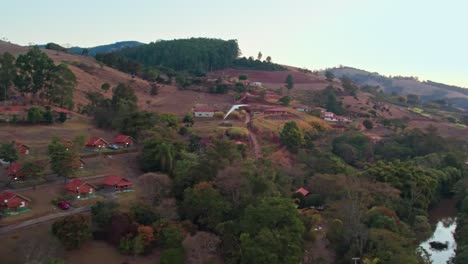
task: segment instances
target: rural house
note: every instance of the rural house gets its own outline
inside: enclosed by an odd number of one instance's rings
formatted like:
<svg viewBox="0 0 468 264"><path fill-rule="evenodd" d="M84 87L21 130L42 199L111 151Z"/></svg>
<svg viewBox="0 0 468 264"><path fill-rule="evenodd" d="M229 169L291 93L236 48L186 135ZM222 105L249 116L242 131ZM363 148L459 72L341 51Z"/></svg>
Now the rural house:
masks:
<svg viewBox="0 0 468 264"><path fill-rule="evenodd" d="M126 148L130 147L135 144L135 140L131 137L126 135L118 135L115 139L114 137L113 143L118 146L122 148Z"/></svg>
<svg viewBox="0 0 468 264"><path fill-rule="evenodd" d="M295 106L295 110L302 112L310 112L311 110L311 108L307 106L303 105L297 105L299 106Z"/></svg>
<svg viewBox="0 0 468 264"><path fill-rule="evenodd" d="M251 82L250 85L253 86L258 87L262 87L262 83L260 82Z"/></svg>
<svg viewBox="0 0 468 264"><path fill-rule="evenodd" d="M28 211L28 205L31 200L21 195L14 193L10 191L4 191L0 193L0 213L3 214L7 215L16 214L21 212Z"/></svg>
<svg viewBox="0 0 468 264"><path fill-rule="evenodd" d="M18 153L20 154L24 154L28 155L30 151L30 147L17 141L15 141L15 147Z"/></svg>
<svg viewBox="0 0 468 264"><path fill-rule="evenodd" d="M273 115L286 115L290 113L284 108L270 108L265 110L264 109L264 114Z"/></svg>
<svg viewBox="0 0 468 264"><path fill-rule="evenodd" d="M86 148L88 149L95 150L99 150L99 149L107 147L109 144L108 142L101 138L94 137L90 137L92 138L89 138L86 144Z"/></svg>
<svg viewBox="0 0 468 264"><path fill-rule="evenodd" d="M309 193L310 192L306 189L302 187L298 189L294 192L302 195L304 196L304 197L308 195Z"/></svg>
<svg viewBox="0 0 468 264"><path fill-rule="evenodd" d="M195 108L193 112L195 117L213 117L215 112L213 108L205 107L201 107L199 108Z"/></svg>
<svg viewBox="0 0 468 264"><path fill-rule="evenodd" d="M52 108L52 110L54 114L54 116L57 120L59 118L61 114L65 115L66 119L71 119L72 113L70 110L57 107Z"/></svg>
<svg viewBox="0 0 468 264"><path fill-rule="evenodd" d="M21 121L25 121L27 118L27 112L30 108L23 106L0 106L0 120L3 121L8 122Z"/></svg>
<svg viewBox="0 0 468 264"><path fill-rule="evenodd" d="M112 175L106 177L103 182L104 188L111 190L120 191L125 191L130 190L133 183L126 179L120 176Z"/></svg>
<svg viewBox="0 0 468 264"><path fill-rule="evenodd" d="M67 192L73 195L77 198L80 199L93 197L95 196L95 192L96 186L86 182L79 179L73 179L73 180L69 182L66 186L66 188Z"/></svg>
<svg viewBox="0 0 468 264"><path fill-rule="evenodd" d="M22 164L18 163L19 162L14 162L10 164L10 165L6 170L7 175L12 179L15 180L21 179L22 180L24 179L26 175L22 172Z"/></svg>
<svg viewBox="0 0 468 264"><path fill-rule="evenodd" d="M83 169L85 167L86 163L83 159L79 158L75 160L72 165L73 169Z"/></svg>

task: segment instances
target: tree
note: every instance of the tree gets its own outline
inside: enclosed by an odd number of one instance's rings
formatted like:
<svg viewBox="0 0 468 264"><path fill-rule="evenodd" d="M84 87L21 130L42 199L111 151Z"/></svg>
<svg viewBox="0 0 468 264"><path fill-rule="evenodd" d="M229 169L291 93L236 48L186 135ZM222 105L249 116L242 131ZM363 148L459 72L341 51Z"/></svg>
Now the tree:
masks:
<svg viewBox="0 0 468 264"><path fill-rule="evenodd" d="M172 172L174 166L176 154L176 150L174 144L168 141L163 140L159 138L150 138L144 142L142 153L140 157L140 163L144 171L151 171Z"/></svg>
<svg viewBox="0 0 468 264"><path fill-rule="evenodd" d="M35 123L42 122L44 118L44 114L45 112L44 108L37 106L33 106L28 110L27 117L28 122L35 124Z"/></svg>
<svg viewBox="0 0 468 264"><path fill-rule="evenodd" d="M115 202L111 201L107 201L103 202L99 201L98 202L94 204L91 208L92 220L95 225L100 228L103 229L107 227L111 224L111 218L113 214L117 211L118 207L118 206Z"/></svg>
<svg viewBox="0 0 468 264"><path fill-rule="evenodd" d="M101 89L106 92L110 89L110 84L106 82L107 83L103 83L101 86Z"/></svg>
<svg viewBox="0 0 468 264"><path fill-rule="evenodd" d="M183 119L184 124L185 123L188 123L193 125L194 123L193 116L188 114L189 115L185 115Z"/></svg>
<svg viewBox="0 0 468 264"><path fill-rule="evenodd" d="M155 239L153 233L153 228L149 226L144 226L142 225L137 227L137 235L134 239L135 246L134 247L134 253L137 254L141 254L147 251L150 247L152 243Z"/></svg>
<svg viewBox="0 0 468 264"><path fill-rule="evenodd" d="M302 257L303 251L302 247L303 241L303 234L305 229L298 212L293 201L289 199L268 197L260 200L257 204L248 206L241 220L241 226L240 245L242 253L240 263L267 263L278 264L283 263L288 264L299 263Z"/></svg>
<svg viewBox="0 0 468 264"><path fill-rule="evenodd" d="M366 129L371 130L373 128L373 124L372 121L371 121L367 119L363 121L363 124Z"/></svg>
<svg viewBox="0 0 468 264"><path fill-rule="evenodd" d="M79 157L77 150L73 148L69 149L63 144L60 138L54 137L48 146L48 153L50 160L51 167L52 171L58 175L66 178L74 175L76 169L74 165Z"/></svg>
<svg viewBox="0 0 468 264"><path fill-rule="evenodd" d="M285 86L287 87L288 91L292 89L294 87L294 83L293 76L290 74L289 73L285 81Z"/></svg>
<svg viewBox="0 0 468 264"><path fill-rule="evenodd" d="M37 163L38 162L30 161L26 161L28 162L24 162L21 172L28 177L30 177L34 179L37 178L42 177L44 174L44 167Z"/></svg>
<svg viewBox="0 0 468 264"><path fill-rule="evenodd" d="M160 264L183 264L185 263L185 259L184 250L181 248L171 248L161 251Z"/></svg>
<svg viewBox="0 0 468 264"><path fill-rule="evenodd" d="M7 52L4 52L0 57L0 99L6 101L7 101L8 97L8 92L11 86L12 86L16 76L15 57L11 54Z"/></svg>
<svg viewBox="0 0 468 264"><path fill-rule="evenodd" d="M16 66L18 70L17 76L15 80L15 84L18 88L20 92L25 93L32 93L34 97L38 92L43 90L48 87L50 78L54 68L55 67L53 61L44 53L40 50L38 46L34 46L25 54L19 55L16 61Z"/></svg>
<svg viewBox="0 0 468 264"><path fill-rule="evenodd" d="M211 256L215 254L217 247L220 242L220 238L211 233L205 232L198 232L193 236L189 236L183 241L183 245L185 249L186 255L186 263L189 264L207 263Z"/></svg>
<svg viewBox="0 0 468 264"><path fill-rule="evenodd" d="M289 105L291 101L292 100L290 96L283 96L285 97L281 97L278 101L279 102L283 105L285 106L289 106Z"/></svg>
<svg viewBox="0 0 468 264"><path fill-rule="evenodd" d="M47 109L43 114L43 118L44 122L45 122L50 124L54 122L53 118L53 114L51 110L49 109Z"/></svg>
<svg viewBox="0 0 468 264"><path fill-rule="evenodd" d="M73 108L73 92L76 86L77 82L76 77L66 64L62 63L53 67L50 75L49 84L43 91L44 97L48 99L50 103L56 104L62 107Z"/></svg>
<svg viewBox="0 0 468 264"><path fill-rule="evenodd" d="M19 157L15 146L13 143L2 143L4 144L0 144L0 159L7 162L11 162L10 163L15 161L18 160Z"/></svg>
<svg viewBox="0 0 468 264"><path fill-rule="evenodd" d="M420 100L419 96L415 94L408 94L407 97L407 103L409 104L416 105L414 104L419 104Z"/></svg>
<svg viewBox="0 0 468 264"><path fill-rule="evenodd" d="M182 210L185 217L201 227L214 230L215 226L225 220L226 215L231 210L231 206L222 196L217 189L213 188L212 184L208 182L202 182L191 188L187 188L184 193L184 199L182 205Z"/></svg>
<svg viewBox="0 0 468 264"><path fill-rule="evenodd" d="M119 112L119 110L129 111L133 111L137 109L136 102L137 104L137 98L133 89L133 88L122 83L119 83L113 90L113 94L111 102L114 111Z"/></svg>
<svg viewBox="0 0 468 264"><path fill-rule="evenodd" d="M267 56L266 59L267 63L271 63L272 62L272 58L269 56Z"/></svg>
<svg viewBox="0 0 468 264"><path fill-rule="evenodd" d="M260 51L257 56L257 60L261 61L262 57L262 53Z"/></svg>
<svg viewBox="0 0 468 264"><path fill-rule="evenodd" d="M335 76L332 71L328 70L325 72L325 74L326 80L330 82L334 80L333 79L335 78Z"/></svg>
<svg viewBox="0 0 468 264"><path fill-rule="evenodd" d="M119 129L121 133L131 136L134 138L138 139L144 131L149 130L157 123L157 119L154 113L145 111L139 111L131 113L127 113L124 118Z"/></svg>
<svg viewBox="0 0 468 264"><path fill-rule="evenodd" d="M284 126L281 132L280 133L280 137L282 144L286 146L288 150L294 153L296 153L300 147L304 144L304 136L302 132L294 121L288 121Z"/></svg>
<svg viewBox="0 0 468 264"><path fill-rule="evenodd" d="M78 248L85 242L91 238L91 231L88 218L82 215L70 215L65 217L54 222L52 226L52 233L59 239L66 249L74 249Z"/></svg>
<svg viewBox="0 0 468 264"><path fill-rule="evenodd" d="M89 54L89 49L88 48L84 48L81 53L82 56L88 56Z"/></svg>
<svg viewBox="0 0 468 264"><path fill-rule="evenodd" d="M138 184L140 187L142 192L146 199L153 205L157 205L160 201L168 196L170 192L171 182L170 178L166 175L162 174L151 173L147 173L138 177Z"/></svg>
<svg viewBox="0 0 468 264"><path fill-rule="evenodd" d="M242 74L238 76L238 79L241 80L247 80L248 79L248 75Z"/></svg>

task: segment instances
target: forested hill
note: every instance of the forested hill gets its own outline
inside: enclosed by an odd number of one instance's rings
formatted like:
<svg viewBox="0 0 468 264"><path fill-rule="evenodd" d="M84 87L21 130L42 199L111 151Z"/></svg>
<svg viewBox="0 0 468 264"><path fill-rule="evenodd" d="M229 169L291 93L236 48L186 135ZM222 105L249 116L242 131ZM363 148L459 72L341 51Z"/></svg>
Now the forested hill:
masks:
<svg viewBox="0 0 468 264"><path fill-rule="evenodd" d="M269 70L285 70L282 66L272 63L269 55L263 62L260 55L256 60L252 58L238 58L240 51L238 44L236 40L227 40L204 38L191 38L189 39L163 40L144 45L122 49L118 51L110 53L96 55L96 59L103 62L107 65L134 74L139 74L136 72L142 68L152 67L155 68L163 67L172 69L178 71L192 71L205 72L228 68L232 67L246 69Z"/></svg>
<svg viewBox="0 0 468 264"><path fill-rule="evenodd" d="M415 77L392 76L388 77L375 72L370 72L350 67L340 67L338 68L328 69L337 77L347 76L360 85L380 86L386 93L395 93L404 95L413 94L419 95L422 101L426 102L436 100L445 99L457 107L468 109L468 89L443 84L430 81L420 81Z"/></svg>
<svg viewBox="0 0 468 264"><path fill-rule="evenodd" d="M69 48L64 48L54 43L49 43L48 45L52 44L59 47L65 49L62 51L65 51L72 54L76 54L80 55L83 54L83 50L87 50L87 55L92 56L94 56L99 53L108 53L112 52L117 51L124 48L133 47L145 44L145 43L140 42L136 41L121 41L110 44L102 45L101 45L93 47L86 47L88 48L76 46ZM44 48L48 49L57 50L56 48L48 48L47 45L39 45L40 48Z"/></svg>

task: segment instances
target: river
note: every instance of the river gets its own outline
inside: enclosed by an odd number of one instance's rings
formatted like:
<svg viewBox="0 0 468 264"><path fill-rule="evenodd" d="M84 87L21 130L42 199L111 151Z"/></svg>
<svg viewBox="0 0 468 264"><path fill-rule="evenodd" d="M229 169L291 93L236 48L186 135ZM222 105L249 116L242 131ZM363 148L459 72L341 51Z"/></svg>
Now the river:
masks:
<svg viewBox="0 0 468 264"><path fill-rule="evenodd" d="M430 254L430 258L433 264L446 264L455 254L456 246L456 242L454 238L454 235L456 227L456 214L455 201L452 199L443 199L437 206L430 210L429 214L429 218L431 225L436 225L436 227L430 238L422 242L420 245L423 248ZM435 241L443 243L447 243L447 249L441 250L437 250L432 248L429 243Z"/></svg>

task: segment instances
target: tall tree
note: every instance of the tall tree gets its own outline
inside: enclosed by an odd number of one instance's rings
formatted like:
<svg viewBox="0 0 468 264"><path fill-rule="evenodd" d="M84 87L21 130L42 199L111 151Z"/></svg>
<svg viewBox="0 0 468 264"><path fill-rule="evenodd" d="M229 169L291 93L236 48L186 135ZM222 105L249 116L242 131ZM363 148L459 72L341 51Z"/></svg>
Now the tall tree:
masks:
<svg viewBox="0 0 468 264"><path fill-rule="evenodd" d="M7 52L0 56L0 100L2 100L6 101L8 97L8 92L13 83L15 79L16 75L15 57L11 54Z"/></svg>
<svg viewBox="0 0 468 264"><path fill-rule="evenodd" d="M287 87L288 91L292 89L294 87L294 83L293 76L290 74L289 74L286 79L285 82L285 86Z"/></svg>
<svg viewBox="0 0 468 264"><path fill-rule="evenodd" d="M65 146L62 142L60 138L54 137L51 142L48 146L48 152L50 160L51 166L52 171L56 173L57 175L65 177L65 178L74 175L75 171L74 165L79 157L76 149L74 148L70 149Z"/></svg>
<svg viewBox="0 0 468 264"><path fill-rule="evenodd" d="M33 48L29 50L26 54L19 55L16 61L16 66L18 70L18 75L16 76L15 83L16 85L22 93L31 93L35 95L39 92L45 88L49 86L49 82L51 78L52 73L55 67L53 61L44 53L40 50L38 46L34 46Z"/></svg>
<svg viewBox="0 0 468 264"><path fill-rule="evenodd" d="M261 52L259 52L257 56L257 60L261 61L262 57L263 56Z"/></svg>
<svg viewBox="0 0 468 264"><path fill-rule="evenodd" d="M55 65L51 75L50 84L46 93L46 98L52 103L57 104L62 107L65 107L71 109L73 106L73 92L76 86L77 82L75 75L69 69L66 64L62 63L56 66Z"/></svg>
<svg viewBox="0 0 468 264"><path fill-rule="evenodd" d="M325 74L326 80L330 82L334 80L333 79L335 78L335 76L332 71L328 70L325 72Z"/></svg>
<svg viewBox="0 0 468 264"><path fill-rule="evenodd" d="M73 249L78 248L85 242L91 238L91 232L89 220L88 218L82 215L74 214L76 215L65 216L67 217L57 220L52 226L52 233L59 238L59 239L65 247L67 249Z"/></svg>
<svg viewBox="0 0 468 264"><path fill-rule="evenodd" d="M19 157L16 149L13 143L5 143L4 144L0 144L0 159L4 160L2 161L11 162L16 161Z"/></svg>
<svg viewBox="0 0 468 264"><path fill-rule="evenodd" d="M271 63L272 61L272 60L271 56L267 56L266 59L267 63Z"/></svg>
<svg viewBox="0 0 468 264"><path fill-rule="evenodd" d="M287 148L289 150L294 153L296 153L300 147L304 144L304 136L302 132L294 121L288 121L284 126L280 134L281 141Z"/></svg>

